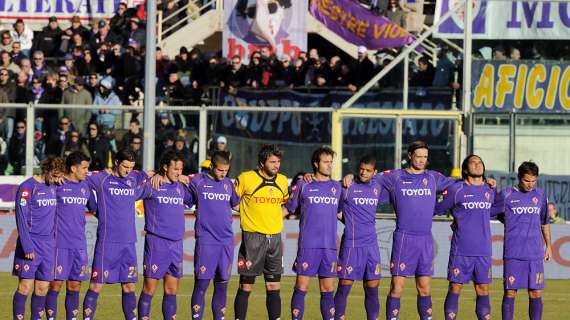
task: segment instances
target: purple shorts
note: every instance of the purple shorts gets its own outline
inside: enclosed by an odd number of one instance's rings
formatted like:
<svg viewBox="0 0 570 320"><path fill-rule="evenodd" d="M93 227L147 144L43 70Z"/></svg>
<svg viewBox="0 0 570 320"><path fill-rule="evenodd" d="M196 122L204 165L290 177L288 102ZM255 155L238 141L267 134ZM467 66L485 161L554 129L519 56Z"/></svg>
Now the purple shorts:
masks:
<svg viewBox="0 0 570 320"><path fill-rule="evenodd" d="M545 288L544 275L544 263L542 259L538 260L527 260L505 259L504 264L503 280L505 289L517 290L518 289L541 290Z"/></svg>
<svg viewBox="0 0 570 320"><path fill-rule="evenodd" d="M233 251L234 247L233 244L229 245L212 245L196 243L195 249L194 274L197 279L205 279L209 280L214 279L222 281L227 281L230 279L233 260Z"/></svg>
<svg viewBox="0 0 570 320"><path fill-rule="evenodd" d="M337 274L340 279L357 280L379 280L381 276L380 252L378 246L371 246L369 247L357 247L341 248L339 258L339 263L337 269Z"/></svg>
<svg viewBox="0 0 570 320"><path fill-rule="evenodd" d="M89 271L87 249L71 248L56 248L56 259L55 280L63 280L84 281L88 280L90 275Z"/></svg>
<svg viewBox="0 0 570 320"><path fill-rule="evenodd" d="M144 278L162 279L167 274L177 278L182 278L183 274L183 240L171 240L147 233L145 237L144 256L143 260Z"/></svg>
<svg viewBox="0 0 570 320"><path fill-rule="evenodd" d="M393 241L390 268L392 275L397 276L409 277L416 276L433 276L433 266L434 250L433 239L431 235L413 235L403 232L395 231L393 234Z"/></svg>
<svg viewBox="0 0 570 320"><path fill-rule="evenodd" d="M138 277L136 252L135 243L108 243L97 241L95 246L91 277L91 282L98 283L133 283L137 282Z"/></svg>
<svg viewBox="0 0 570 320"><path fill-rule="evenodd" d="M325 249L299 248L296 259L293 266L293 271L299 275L312 277L317 276L324 278L337 278L337 253L335 249Z"/></svg>
<svg viewBox="0 0 570 320"><path fill-rule="evenodd" d="M448 281L455 283L466 284L472 281L477 284L487 284L491 283L492 273L492 264L491 257L479 256L458 256L450 255L448 266Z"/></svg>
<svg viewBox="0 0 570 320"><path fill-rule="evenodd" d="M33 236L31 239L33 245L34 255L34 260L25 259L25 254L21 246L20 240L18 239L14 258L13 271L13 275L20 278L47 281L53 281L54 277L55 257L55 241L51 237Z"/></svg>

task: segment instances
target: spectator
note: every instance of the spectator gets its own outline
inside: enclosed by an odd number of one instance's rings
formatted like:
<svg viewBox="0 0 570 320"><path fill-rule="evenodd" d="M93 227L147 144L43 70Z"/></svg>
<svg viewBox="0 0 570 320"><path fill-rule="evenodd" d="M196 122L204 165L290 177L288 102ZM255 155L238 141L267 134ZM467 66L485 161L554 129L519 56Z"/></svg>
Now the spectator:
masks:
<svg viewBox="0 0 570 320"><path fill-rule="evenodd" d="M548 211L550 219L550 223L553 224L564 224L566 223L565 219L561 217L558 215L558 211L555 203L551 202L549 202L548 205Z"/></svg>
<svg viewBox="0 0 570 320"><path fill-rule="evenodd" d="M33 75L38 77L43 82L46 78L48 73L51 71L46 64L43 51L39 50L38 50L33 53L33 64L31 70L32 68Z"/></svg>
<svg viewBox="0 0 570 320"><path fill-rule="evenodd" d="M16 101L16 83L12 82L10 78L8 69L4 67L0 67L0 92L1 92L6 95L6 97L10 103Z"/></svg>
<svg viewBox="0 0 570 320"><path fill-rule="evenodd" d="M370 8L374 13L378 14L385 15L388 8L388 0L370 0Z"/></svg>
<svg viewBox="0 0 570 320"><path fill-rule="evenodd" d="M11 32L6 30L1 33L0 51L10 52L12 49L12 45L13 41L10 33Z"/></svg>
<svg viewBox="0 0 570 320"><path fill-rule="evenodd" d="M61 43L62 29L59 27L57 17L53 16L48 19L48 25L42 29L38 36L35 40L34 46L35 50L42 50L47 57L55 57L58 53Z"/></svg>
<svg viewBox="0 0 570 320"><path fill-rule="evenodd" d="M5 138L0 136L0 175L4 175L8 165L8 145Z"/></svg>
<svg viewBox="0 0 570 320"><path fill-rule="evenodd" d="M123 104L112 88L113 86L111 80L106 78L100 81L99 89L94 99L93 105L106 106L119 106ZM117 116L121 115L121 110L113 109L115 110L105 109L92 110L92 116L96 121L99 126L104 129L111 129L115 127L115 123Z"/></svg>
<svg viewBox="0 0 570 320"><path fill-rule="evenodd" d="M83 52L83 57L79 60L77 60L81 62L77 64L78 74L81 76L87 76L92 74L96 75L99 68L98 60L94 60L93 57L92 51L89 49Z"/></svg>
<svg viewBox="0 0 570 320"><path fill-rule="evenodd" d="M496 46L494 50L494 60L505 60L507 59L506 54L504 47L499 45L500 46Z"/></svg>
<svg viewBox="0 0 570 320"><path fill-rule="evenodd" d="M368 83L373 76L374 65L368 57L367 48L361 45L358 49L358 53L357 60L350 68L351 74L351 78L349 88L351 91L355 91L359 88Z"/></svg>
<svg viewBox="0 0 570 320"><path fill-rule="evenodd" d="M26 102L36 104L47 104L51 102L51 98L48 93L42 85L42 81L39 77L34 75L32 78L32 86L28 90L26 96Z"/></svg>
<svg viewBox="0 0 570 320"><path fill-rule="evenodd" d="M216 57L210 57L212 58L208 59L208 64L206 72L207 74L206 85L210 85L215 86L219 85L222 80L221 78L225 71L225 66L221 65Z"/></svg>
<svg viewBox="0 0 570 320"><path fill-rule="evenodd" d="M61 69L59 75L57 79L57 84L54 88L49 88L51 92L51 103L61 104L62 102L64 92L68 90L70 86L70 78L67 73L65 69ZM62 68L64 67L59 67Z"/></svg>
<svg viewBox="0 0 570 320"><path fill-rule="evenodd" d="M519 49L514 47L513 46L510 50L509 55L510 59L513 60L521 60L521 53Z"/></svg>
<svg viewBox="0 0 570 320"><path fill-rule="evenodd" d="M19 42L21 47L22 52L24 55L29 57L30 52L32 48L34 35L33 31L27 27L22 19L18 19L14 24L11 33L11 37L13 40L13 42Z"/></svg>
<svg viewBox="0 0 570 320"><path fill-rule="evenodd" d="M30 80L34 73L33 74L32 66L31 62L29 58L24 58L20 60L19 66L21 71L25 73L28 77L28 80Z"/></svg>
<svg viewBox="0 0 570 320"><path fill-rule="evenodd" d="M305 86L306 84L306 78L307 68L305 63L303 59L299 58L295 63L294 70L294 77L293 86Z"/></svg>
<svg viewBox="0 0 570 320"><path fill-rule="evenodd" d="M133 117L130 121L129 126L129 131L126 132L123 136L121 145L122 145L121 149L125 149L129 147L134 137L141 137L142 135L141 129L140 126L140 121L136 118Z"/></svg>
<svg viewBox="0 0 570 320"><path fill-rule="evenodd" d="M439 54L434 76L433 85L435 87L447 87L451 84L454 79L455 66L448 56L448 51L444 49Z"/></svg>
<svg viewBox="0 0 570 320"><path fill-rule="evenodd" d="M207 81L207 69L200 51L198 48L193 48L190 53L190 66L191 64L190 72L191 70L190 77L190 81L192 88L196 89L203 86Z"/></svg>
<svg viewBox="0 0 570 320"><path fill-rule="evenodd" d="M128 147L131 151L135 153L135 170L141 170L143 162L142 136L138 135L134 135L129 143Z"/></svg>
<svg viewBox="0 0 570 320"><path fill-rule="evenodd" d="M186 142L184 137L177 136L173 146L173 150L183 155L185 160L182 174L187 175L196 172L194 158L190 149L187 147Z"/></svg>
<svg viewBox="0 0 570 320"><path fill-rule="evenodd" d="M110 21L110 25L111 31L115 33L115 34L122 35L125 31L128 25L128 18L126 14L128 7L126 3L127 2L120 2L117 8L117 10L116 14L112 17Z"/></svg>
<svg viewBox="0 0 570 320"><path fill-rule="evenodd" d="M65 38L68 39L72 39L74 34L79 34L84 41L89 39L89 31L86 27L82 25L81 20L79 16L76 15L72 17L71 21L71 25L65 32Z"/></svg>
<svg viewBox="0 0 570 320"><path fill-rule="evenodd" d="M212 141L213 145L210 148L209 157L211 157L214 152L219 151L225 151L229 153L230 157L231 160L233 154L229 151L227 138L224 136L219 136Z"/></svg>
<svg viewBox="0 0 570 320"><path fill-rule="evenodd" d="M69 105L93 105L93 99L91 93L85 89L85 80L81 77L76 77L73 86L69 87L63 94L62 99L62 104ZM65 109L64 114L73 120L75 125L75 129L82 134L84 134L90 117L89 113L87 109L78 109L73 108L69 109Z"/></svg>
<svg viewBox="0 0 570 320"><path fill-rule="evenodd" d="M178 105L184 105L185 95L185 90L183 86L178 78L178 74L172 70L169 74L168 79L163 88L163 94L166 99L167 104L175 106Z"/></svg>
<svg viewBox="0 0 570 320"><path fill-rule="evenodd" d="M410 82L411 86L422 87L428 87L432 86L433 81L435 72L434 68L429 61L428 57L421 57L418 62L418 68L417 72L414 72L411 78Z"/></svg>
<svg viewBox="0 0 570 320"><path fill-rule="evenodd" d="M405 29L406 27L406 13L405 13L400 5L399 0L389 0L386 12L385 13L386 17L401 27Z"/></svg>
<svg viewBox="0 0 570 320"><path fill-rule="evenodd" d="M140 19L137 17L131 17L129 20L129 29L128 36L126 39L125 45L129 45L128 44L133 42L133 41L140 46L145 44L145 40L146 36L145 31L141 26L140 23Z"/></svg>
<svg viewBox="0 0 570 320"><path fill-rule="evenodd" d="M164 22L163 30L167 30L174 25L180 20L180 16L176 13L179 10L178 1L174 0L163 0L161 5L159 6L159 10L161 10L163 14L163 18ZM172 30L167 33L167 35L173 32L175 30Z"/></svg>
<svg viewBox="0 0 570 320"><path fill-rule="evenodd" d="M22 168L25 164L26 152L26 125L24 121L16 121L16 130L10 139L8 149L8 160L9 164L13 167L13 175L22 175L23 173Z"/></svg>
<svg viewBox="0 0 570 320"><path fill-rule="evenodd" d="M156 47L156 77L159 79L164 79L166 76L167 71L169 67L170 63L169 57L165 55L160 47Z"/></svg>
<svg viewBox="0 0 570 320"><path fill-rule="evenodd" d="M10 74L10 77L20 72L20 70L19 66L12 61L12 57L8 51L2 51L0 55L2 65L1 66L2 68L6 68Z"/></svg>
<svg viewBox="0 0 570 320"><path fill-rule="evenodd" d="M14 130L14 121L13 117L9 116L9 110L5 108L5 109L0 110L0 138L7 142L13 134ZM7 97L4 92L0 92L0 100L3 103L7 103Z"/></svg>
<svg viewBox="0 0 570 320"><path fill-rule="evenodd" d="M60 156L63 154L64 148L69 142L70 140L71 131L73 128L71 121L68 117L65 116L60 119L58 128L55 134L50 135L50 137L46 144L46 157L51 155L56 156Z"/></svg>
<svg viewBox="0 0 570 320"><path fill-rule="evenodd" d="M103 20L100 20L97 25L98 27L98 32L94 34L91 38L90 43L90 49L97 50L101 47L102 44L107 43L117 43L123 41L117 36L116 36L114 32L111 32L111 28L107 22Z"/></svg>
<svg viewBox="0 0 570 320"><path fill-rule="evenodd" d="M87 146L81 137L80 133L79 132L74 130L75 131L71 131L69 140L68 140L63 149L62 155L60 156L65 157L71 153L76 151L80 151L86 155L90 154L89 150Z"/></svg>
<svg viewBox="0 0 570 320"><path fill-rule="evenodd" d="M284 55L281 59L280 63L275 66L275 85L279 87L289 87L293 85L295 77L295 69L292 63L292 58L288 55Z"/></svg>
<svg viewBox="0 0 570 320"><path fill-rule="evenodd" d="M220 82L220 87L227 87L230 92L235 92L236 89L245 85L247 81L247 72L242 65L241 59L238 54L232 57L231 67L230 68Z"/></svg>
<svg viewBox="0 0 570 320"><path fill-rule="evenodd" d="M99 126L95 123L90 123L88 127L88 137L86 141L87 146L89 151L89 155L91 159L89 170L92 171L97 171L102 170L107 168L109 164L109 159L111 147L107 139L100 134Z"/></svg>
<svg viewBox="0 0 570 320"><path fill-rule="evenodd" d="M21 60L29 58L23 53L22 48L20 41L15 41L13 42L12 43L12 49L11 53L12 61L17 64L20 64Z"/></svg>
<svg viewBox="0 0 570 320"><path fill-rule="evenodd" d="M91 97L95 97L98 92L99 82L99 78L97 74L95 73L90 73L88 77L88 80L86 84L86 89L91 95Z"/></svg>
<svg viewBox="0 0 570 320"><path fill-rule="evenodd" d="M27 103L27 93L28 89L29 77L24 71L20 71L17 76L16 79L16 89L15 94L16 92L15 101L17 103ZM17 110L24 113L25 115L25 111ZM23 117L18 117L21 118L25 118Z"/></svg>

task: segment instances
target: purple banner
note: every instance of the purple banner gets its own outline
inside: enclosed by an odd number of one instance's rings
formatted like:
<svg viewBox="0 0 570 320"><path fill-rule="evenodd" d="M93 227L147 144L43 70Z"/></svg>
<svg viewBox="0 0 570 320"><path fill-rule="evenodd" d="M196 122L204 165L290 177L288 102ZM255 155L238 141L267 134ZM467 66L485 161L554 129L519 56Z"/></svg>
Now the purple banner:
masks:
<svg viewBox="0 0 570 320"><path fill-rule="evenodd" d="M358 46L364 46L369 49L397 48L413 42L414 38L411 34L387 18L382 16L376 16L371 11L356 3L348 0L310 0L310 11L313 16L331 30L347 41Z"/></svg>

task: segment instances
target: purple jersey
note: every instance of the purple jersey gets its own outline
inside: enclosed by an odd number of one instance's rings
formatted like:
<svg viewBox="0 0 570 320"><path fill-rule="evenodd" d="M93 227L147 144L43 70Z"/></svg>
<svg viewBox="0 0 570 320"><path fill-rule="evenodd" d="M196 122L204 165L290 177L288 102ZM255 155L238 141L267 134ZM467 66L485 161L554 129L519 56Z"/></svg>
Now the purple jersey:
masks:
<svg viewBox="0 0 570 320"><path fill-rule="evenodd" d="M377 175L376 179L383 189L389 193L389 197L395 211L396 217L396 231L418 235L430 235L432 227L432 219L434 212L436 201L436 193L442 191L457 181L444 176L440 173L435 171L427 170L419 174L413 174L403 169L397 169L392 171L387 171L382 174Z"/></svg>
<svg viewBox="0 0 570 320"><path fill-rule="evenodd" d="M239 205L240 199L237 194L233 183L227 177L218 182L205 173L201 173L194 176L191 181L189 186L195 200L197 214L197 218L195 224L195 229L196 237L200 244L219 245L226 245L233 244L232 219L232 207Z"/></svg>
<svg viewBox="0 0 570 320"><path fill-rule="evenodd" d="M31 238L34 236L54 236L54 228L57 202L56 197L56 187L47 185L38 181L33 177L24 181L19 187L17 191L15 203L16 221L19 238L23 250L25 254L32 253L34 248Z"/></svg>
<svg viewBox="0 0 570 320"><path fill-rule="evenodd" d="M456 256L492 256L492 248L490 226L491 208L493 204L495 193L488 184L478 185L470 185L462 181L456 183L443 192L443 201L437 204L435 210L436 214L443 214L450 209L454 218L455 229L452 237L450 254Z"/></svg>
<svg viewBox="0 0 570 320"><path fill-rule="evenodd" d="M99 221L97 231L97 240L112 243L135 243L137 238L135 224L135 201L149 196L144 194L146 189L143 182L146 177L144 172L136 171L132 171L127 177L123 178L114 176L105 172L101 172L88 176L86 180L90 188L96 192L97 198L97 217Z"/></svg>
<svg viewBox="0 0 570 320"><path fill-rule="evenodd" d="M387 192L381 193L382 189L375 182L361 183L356 181L347 189L342 189L339 211L342 211L343 217L343 221L345 225L343 237L343 247L369 247L377 244L377 237L375 225L376 219L376 211L379 202L387 202Z"/></svg>
<svg viewBox="0 0 570 320"><path fill-rule="evenodd" d="M301 179L292 189L293 194L285 206L289 212L295 212L300 206L300 229L298 247L305 249L316 249L320 248L331 249L336 249L337 221L337 216L339 203L341 192L341 186L339 182L331 180L325 181L320 181L314 180L308 184Z"/></svg>
<svg viewBox="0 0 570 320"><path fill-rule="evenodd" d="M57 187L56 191L57 199L56 232L56 248L83 248L86 246L85 228L86 221L85 217L86 207L90 210L96 210L96 205L94 195L91 191L86 181L74 182L66 179L64 184Z"/></svg>
<svg viewBox="0 0 570 320"><path fill-rule="evenodd" d="M544 242L541 226L549 224L549 216L547 208L547 197L543 190L536 188L529 192L522 192L516 187L511 187L502 191L497 195L495 204L493 211L499 214L499 219L504 221L505 228L504 235L505 239L504 244L503 259L530 260L541 260L544 256Z"/></svg>
<svg viewBox="0 0 570 320"><path fill-rule="evenodd" d="M158 190L153 188L150 180L144 186L145 189L144 193L146 197L144 201L145 223L145 231L163 238L171 240L181 240L184 238L185 226L185 206L191 207L193 204L192 196L187 187L180 183L162 184Z"/></svg>

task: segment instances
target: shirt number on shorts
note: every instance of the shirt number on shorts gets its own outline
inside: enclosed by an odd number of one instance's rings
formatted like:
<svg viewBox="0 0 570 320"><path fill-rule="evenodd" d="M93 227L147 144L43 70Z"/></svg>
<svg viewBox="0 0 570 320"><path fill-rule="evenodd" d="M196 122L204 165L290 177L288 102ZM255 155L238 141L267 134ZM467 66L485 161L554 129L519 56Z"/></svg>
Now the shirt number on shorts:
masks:
<svg viewBox="0 0 570 320"><path fill-rule="evenodd" d="M136 267L132 266L130 268L129 266L128 278L132 278L136 277L137 270Z"/></svg>
<svg viewBox="0 0 570 320"><path fill-rule="evenodd" d="M542 273L536 273L536 284L542 284L544 281L544 274Z"/></svg>

